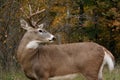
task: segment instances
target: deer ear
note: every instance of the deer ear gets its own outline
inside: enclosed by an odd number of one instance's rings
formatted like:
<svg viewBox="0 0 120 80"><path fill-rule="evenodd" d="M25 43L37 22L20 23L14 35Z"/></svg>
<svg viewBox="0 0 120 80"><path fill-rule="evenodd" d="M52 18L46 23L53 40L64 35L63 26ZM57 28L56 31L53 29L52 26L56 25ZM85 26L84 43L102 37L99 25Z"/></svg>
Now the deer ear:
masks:
<svg viewBox="0 0 120 80"><path fill-rule="evenodd" d="M29 27L28 23L23 19L20 19L20 23L22 28L26 30L29 30L33 27Z"/></svg>
<svg viewBox="0 0 120 80"><path fill-rule="evenodd" d="M38 25L38 27L42 29L44 26L43 22L42 24Z"/></svg>

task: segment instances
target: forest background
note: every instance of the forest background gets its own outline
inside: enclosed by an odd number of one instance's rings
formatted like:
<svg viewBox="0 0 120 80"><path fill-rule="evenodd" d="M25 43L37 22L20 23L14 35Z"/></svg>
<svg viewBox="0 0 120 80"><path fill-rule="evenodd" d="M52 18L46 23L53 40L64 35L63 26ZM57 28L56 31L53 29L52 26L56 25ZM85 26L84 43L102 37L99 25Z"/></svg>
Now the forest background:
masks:
<svg viewBox="0 0 120 80"><path fill-rule="evenodd" d="M20 8L22 7L24 9L25 13L29 14L29 3L31 6L34 13L38 8L39 10L46 9L44 10L46 11L39 15L37 15L37 18L41 19L40 23L44 23L45 24L45 28L53 34L57 36L57 41L54 43L57 44L70 43L77 42L92 41L98 43L102 45L112 52L116 59L116 63L119 64L120 62L120 1L118 0L0 0L0 73L5 73L9 71L15 71L19 70L19 64L17 63L16 56L16 51L20 41L22 37L25 32L20 26L20 22L18 21L26 16L21 12Z"/></svg>

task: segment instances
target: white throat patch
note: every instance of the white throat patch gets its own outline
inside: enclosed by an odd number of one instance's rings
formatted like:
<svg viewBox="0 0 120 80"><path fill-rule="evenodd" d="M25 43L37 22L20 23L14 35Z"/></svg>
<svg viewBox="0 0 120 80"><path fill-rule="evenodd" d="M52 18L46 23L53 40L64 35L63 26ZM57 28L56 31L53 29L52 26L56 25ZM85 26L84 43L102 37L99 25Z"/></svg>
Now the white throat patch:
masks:
<svg viewBox="0 0 120 80"><path fill-rule="evenodd" d="M40 41L34 40L32 41L30 41L26 46L27 49L31 49L29 48L34 49L38 48Z"/></svg>

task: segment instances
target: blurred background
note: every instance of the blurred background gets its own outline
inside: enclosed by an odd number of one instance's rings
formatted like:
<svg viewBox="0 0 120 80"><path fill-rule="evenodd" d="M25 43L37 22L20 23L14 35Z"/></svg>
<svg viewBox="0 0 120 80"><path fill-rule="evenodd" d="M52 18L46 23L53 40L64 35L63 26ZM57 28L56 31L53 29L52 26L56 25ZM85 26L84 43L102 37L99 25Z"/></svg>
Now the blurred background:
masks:
<svg viewBox="0 0 120 80"><path fill-rule="evenodd" d="M31 5L32 10L34 13L37 9L41 10L46 8L45 12L41 13L41 14L34 17L34 19L39 18L40 20L39 24L44 23L47 30L56 36L57 36L57 41L53 44L57 44L70 43L77 42L92 41L98 43L102 45L112 52L113 55L115 56L116 62L117 67L119 66L120 60L120 1L118 0L0 0L0 80L20 80L20 79L24 80L23 77L24 75L20 68L19 64L17 62L16 58L16 54L17 48L22 37L25 32L20 26L20 22L19 21L20 19L25 17L25 15L21 12L20 8L22 7L23 8L25 13L29 15L29 7L27 6ZM119 74L119 68L118 67L117 69L116 75ZM114 78L114 80L119 80L120 76L119 79L118 78ZM84 80L82 79L74 79L77 80Z"/></svg>

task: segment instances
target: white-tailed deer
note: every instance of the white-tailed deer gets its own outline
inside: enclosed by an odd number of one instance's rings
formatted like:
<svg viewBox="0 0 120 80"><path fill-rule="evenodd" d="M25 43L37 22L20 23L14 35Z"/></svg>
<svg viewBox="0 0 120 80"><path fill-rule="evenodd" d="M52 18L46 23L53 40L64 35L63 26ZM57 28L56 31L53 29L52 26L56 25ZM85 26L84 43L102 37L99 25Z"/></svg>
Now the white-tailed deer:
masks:
<svg viewBox="0 0 120 80"><path fill-rule="evenodd" d="M86 79L89 80L103 80L102 76L102 72L104 65L105 64L107 63L110 70L113 70L114 66L114 58L113 56L107 49L100 45L96 43L91 42L73 43L69 44L53 45L54 44L49 45L45 45L42 43L49 43L53 41L55 39L54 36L42 28L44 24L38 25L35 24L35 25L31 26L31 23L26 22L26 21L22 19L20 20L21 26L21 27L27 30L19 45L17 54L17 58L25 74L29 79L34 80L47 80L52 77L57 76L61 76L69 74L80 73L85 76ZM31 22L30 19L29 22ZM34 26L34 28L32 27Z"/></svg>

